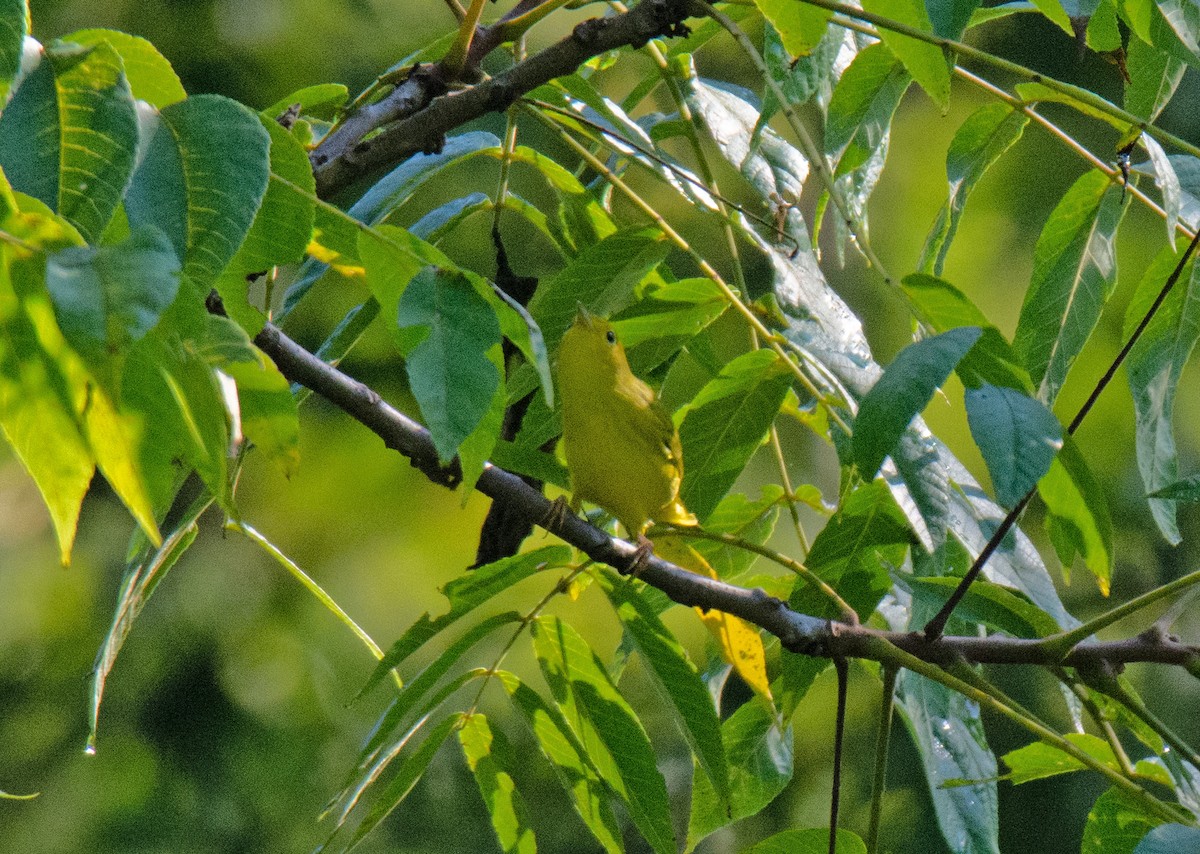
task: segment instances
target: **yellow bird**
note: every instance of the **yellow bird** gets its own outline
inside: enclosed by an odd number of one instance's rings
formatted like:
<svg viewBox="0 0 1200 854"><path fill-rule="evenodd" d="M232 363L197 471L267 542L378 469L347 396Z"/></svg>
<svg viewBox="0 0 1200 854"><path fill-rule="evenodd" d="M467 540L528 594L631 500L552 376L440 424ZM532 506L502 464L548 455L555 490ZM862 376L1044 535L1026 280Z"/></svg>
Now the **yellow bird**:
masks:
<svg viewBox="0 0 1200 854"><path fill-rule="evenodd" d="M657 399L653 389L631 372L624 348L609 322L590 314L581 305L574 322L561 341L558 358L558 378L562 409L564 453L571 476L574 506L585 500L600 506L617 518L648 556L650 544L644 535L651 520L683 526L697 525L696 517L685 508L678 496L684 470L679 436L670 416Z"/></svg>

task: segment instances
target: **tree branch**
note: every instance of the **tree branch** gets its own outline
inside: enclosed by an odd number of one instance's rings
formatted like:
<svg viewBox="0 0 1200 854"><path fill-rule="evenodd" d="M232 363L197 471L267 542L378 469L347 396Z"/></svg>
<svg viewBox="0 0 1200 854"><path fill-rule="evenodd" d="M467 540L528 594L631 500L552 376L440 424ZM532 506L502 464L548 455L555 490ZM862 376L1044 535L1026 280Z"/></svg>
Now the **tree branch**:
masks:
<svg viewBox="0 0 1200 854"><path fill-rule="evenodd" d="M568 37L486 81L462 90L443 94L457 81L447 80L436 65L417 66L395 90L379 102L363 106L311 154L318 194L324 199L371 171L402 161L417 153L440 151L446 133L490 112L503 110L525 94L559 76L569 75L590 58L623 46L640 47L652 38L687 34L682 22L691 14L691 0L643 0L632 11L607 18L595 18L581 22ZM378 134L365 140L366 133L383 126ZM486 29L479 37L488 41Z"/></svg>
<svg viewBox="0 0 1200 854"><path fill-rule="evenodd" d="M739 616L778 637L786 650L811 656L861 658L884 661L888 644L924 661L944 666L965 660L974 663L1052 665L1092 668L1105 664L1118 669L1127 663L1146 662L1198 667L1200 648L1156 630L1119 641L1080 643L1064 655L1037 639L973 636L928 638L921 632L900 633L838 623L793 611L786 603L760 589L748 589L698 575L652 555L639 568L638 577L680 604ZM457 462L443 467L427 430L385 402L377 393L301 347L272 324L267 324L254 341L287 378L317 392L380 436L387 446L403 454L432 481L452 489L462 481ZM533 521L597 561L624 572L636 554L633 544L612 537L575 515L551 513L552 502L515 475L488 463L475 488L495 500L508 502Z"/></svg>

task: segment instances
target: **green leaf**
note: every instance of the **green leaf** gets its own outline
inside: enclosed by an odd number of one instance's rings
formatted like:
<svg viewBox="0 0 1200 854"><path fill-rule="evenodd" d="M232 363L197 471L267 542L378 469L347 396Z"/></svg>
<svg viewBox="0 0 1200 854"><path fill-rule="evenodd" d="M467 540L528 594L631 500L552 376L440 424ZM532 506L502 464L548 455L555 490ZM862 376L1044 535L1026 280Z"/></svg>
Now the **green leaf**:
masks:
<svg viewBox="0 0 1200 854"><path fill-rule="evenodd" d="M715 283L705 277L665 283L649 289L644 299L613 317L613 325L629 353L629 361L636 375L645 375L667 362L686 344L728 309L729 303Z"/></svg>
<svg viewBox="0 0 1200 854"><path fill-rule="evenodd" d="M1179 824L1164 824L1154 828L1145 835L1132 854L1178 854L1182 852L1200 850L1200 829Z"/></svg>
<svg viewBox="0 0 1200 854"><path fill-rule="evenodd" d="M1039 741L1006 753L1002 758L1010 770L1004 777L1015 785L1075 771L1085 770L1088 766L1078 759L1055 746ZM1115 770L1121 770L1110 743L1097 736L1081 733L1066 733L1065 739L1095 759Z"/></svg>
<svg viewBox="0 0 1200 854"><path fill-rule="evenodd" d="M979 388L967 389L964 396L970 430L987 464L999 504L1011 509L1031 490L1048 470L1062 443L1062 428L1057 418L1041 403L1013 389L985 384Z"/></svg>
<svg viewBox="0 0 1200 854"><path fill-rule="evenodd" d="M427 642L462 617L516 584L549 566L564 565L571 559L571 550L566 545L548 546L492 563L467 572L448 582L440 590L450 603L449 611L434 619L426 612L395 642L378 664L360 693L371 689L391 670L397 667Z"/></svg>
<svg viewBox="0 0 1200 854"><path fill-rule="evenodd" d="M532 854L538 849L530 820L530 813L511 776L505 769L518 767L519 761L501 731L492 731L484 714L473 714L466 717L458 736L465 757L486 805L501 848L506 853Z"/></svg>
<svg viewBox="0 0 1200 854"><path fill-rule="evenodd" d="M782 40L783 45L792 56L798 57L806 56L818 44L825 33L832 14L831 10L787 0L755 0L755 4L761 12L764 18L772 24Z"/></svg>
<svg viewBox="0 0 1200 854"><path fill-rule="evenodd" d="M46 262L46 285L54 304L59 326L70 345L94 365L103 366L119 359L133 343L141 339L155 326L178 293L180 265L171 245L162 232L153 226L140 226L133 229L127 239L118 244L96 247L70 247L50 255Z"/></svg>
<svg viewBox="0 0 1200 854"><path fill-rule="evenodd" d="M1176 35L1180 43L1187 49L1191 56L1200 60L1200 10L1192 3L1179 0L1162 0L1158 4L1160 12Z"/></svg>
<svg viewBox="0 0 1200 854"><path fill-rule="evenodd" d="M706 129L723 156L750 184L763 202L800 198L809 169L807 160L785 140L768 127L760 127L761 107L744 98L745 90L735 90L698 77L690 64L680 71L685 74L683 82L684 95L689 106L703 122Z"/></svg>
<svg viewBox="0 0 1200 854"><path fill-rule="evenodd" d="M814 101L824 111L828 106L833 88L842 70L837 65L838 55L847 41L847 33L838 27L826 28L818 43L804 55L796 56L787 49L777 30L768 24L764 26L763 45L763 60L787 103L797 105ZM780 109L773 87L766 87L763 93L762 126Z"/></svg>
<svg viewBox="0 0 1200 854"><path fill-rule="evenodd" d="M977 327L961 327L915 343L903 349L862 400L854 424L853 440L855 461L864 479L874 478L886 457L891 454L912 420L923 411L933 395L979 338L982 331Z"/></svg>
<svg viewBox="0 0 1200 854"><path fill-rule="evenodd" d="M676 848L665 782L656 766L654 752L638 718L609 677L603 665L584 639L572 627L553 617L541 617L530 626L539 663L556 700L568 715L575 714L577 722L585 719L609 754L618 776L606 776L605 780L625 804L634 823L657 854L674 854Z"/></svg>
<svg viewBox="0 0 1200 854"><path fill-rule="evenodd" d="M11 85L21 70L25 39L28 33L28 23L29 13L27 0L4 0L0 5L0 104L6 99Z"/></svg>
<svg viewBox="0 0 1200 854"><path fill-rule="evenodd" d="M572 802L574 808L595 839L608 854L624 852L621 832L609 802L607 788L587 750L571 728L558 706L548 703L513 674L499 670L496 676L509 694L519 712L523 714L535 736L540 750L549 761Z"/></svg>
<svg viewBox="0 0 1200 854"><path fill-rule="evenodd" d="M681 731L722 804L728 804L730 797L729 775L719 722L713 700L683 648L636 589L625 578L615 579L611 573L603 573L600 580L622 623L655 678L663 698L672 708Z"/></svg>
<svg viewBox="0 0 1200 854"><path fill-rule="evenodd" d="M1048 472L1038 484L1039 493L1047 507L1048 514L1046 522L1051 539L1068 576L1075 555L1080 554L1089 570L1094 574L1102 593L1108 594L1113 564L1112 541L1112 523L1105 497L1074 441L1066 437L1062 448Z"/></svg>
<svg viewBox="0 0 1200 854"><path fill-rule="evenodd" d="M145 154L124 199L131 226L153 224L165 231L183 265L184 274L200 287L208 287L226 267L246 237L267 189L270 171L270 136L255 113L230 99L214 95L198 95L163 108L142 143Z"/></svg>
<svg viewBox="0 0 1200 854"><path fill-rule="evenodd" d="M866 163L874 152L884 145L890 130L891 120L912 78L899 61L883 44L869 46L860 51L843 74L833 92L829 107L825 138L825 153L837 157L839 175L848 172Z"/></svg>
<svg viewBox="0 0 1200 854"><path fill-rule="evenodd" d="M1042 102L1058 103L1066 105L1085 116L1107 123L1123 133L1129 130L1129 122L1116 115L1119 111L1111 103L1086 89L1060 82L1053 88L1041 82L1019 83L1014 87L1017 95L1027 104L1031 105ZM1096 99L1100 101L1109 109L1103 109L1095 104ZM1046 2L1056 2L1056 0L1046 0Z"/></svg>
<svg viewBox="0 0 1200 854"><path fill-rule="evenodd" d="M897 683L897 706L917 745L942 835L952 850L998 854L998 795L995 781L997 770L995 756L988 747L977 705L965 697L909 671L902 671ZM970 785L946 787L941 784L948 780L978 781Z"/></svg>
<svg viewBox="0 0 1200 854"><path fill-rule="evenodd" d="M44 58L23 81L0 116L0 165L13 188L33 195L74 225L89 243L95 243L113 215L133 171L138 139L137 113L120 58L109 44L92 46L62 45L47 47Z"/></svg>
<svg viewBox="0 0 1200 854"><path fill-rule="evenodd" d="M229 479L228 459L231 449L229 413L213 367L201 354L211 344L210 331L219 336L225 331L223 325L205 311L203 300L189 280L181 281L179 295L156 328L130 348L122 381L122 409L144 425L137 448L138 462L146 480L155 509L165 512L189 467L194 468L226 512L236 516Z"/></svg>
<svg viewBox="0 0 1200 854"><path fill-rule="evenodd" d="M1014 349L1021 356L1038 390L1038 398L1052 406L1073 362L1093 332L1104 305L1115 287L1117 269L1114 240L1121 218L1120 191L1101 170L1092 170L1077 180L1056 207L1044 227L1035 249L1033 272L1014 338Z"/></svg>
<svg viewBox="0 0 1200 854"><path fill-rule="evenodd" d="M1167 485L1151 493L1150 496L1174 501L1195 501L1200 500L1200 474L1194 474Z"/></svg>
<svg viewBox="0 0 1200 854"><path fill-rule="evenodd" d="M451 166L468 161L484 150L500 147L501 141L493 134L481 131L474 131L448 138L438 152L410 157L374 184L349 210L351 217L369 225L376 225L382 222L397 208L410 199L419 188Z"/></svg>
<svg viewBox="0 0 1200 854"><path fill-rule="evenodd" d="M729 810L725 809L706 775L696 775L693 782L692 809L689 822L687 847L690 851L704 838L716 830L742 818L760 813L786 786L793 776L793 733L790 726L784 730L766 703L756 698L743 704L722 725L722 736L727 751L732 798Z"/></svg>
<svg viewBox="0 0 1200 854"><path fill-rule="evenodd" d="M907 70L945 114L949 109L950 86L949 66L946 54L939 47L895 32L881 26L879 33L882 42L904 65ZM867 0L863 6L865 10L894 20L931 34L933 29L925 4L919 0Z"/></svg>
<svg viewBox="0 0 1200 854"><path fill-rule="evenodd" d="M152 43L141 37L110 29L85 29L76 31L62 38L62 42L72 42L82 45L96 45L105 42L120 56L125 74L133 97L142 100L159 109L186 98L186 92L167 59L156 49Z"/></svg>
<svg viewBox="0 0 1200 854"><path fill-rule="evenodd" d="M1080 854L1132 854L1149 831L1163 823L1161 818L1149 812L1141 801L1122 789L1111 787L1098 797L1088 815L1084 830ZM1175 849L1180 854L1185 849Z"/></svg>
<svg viewBox="0 0 1200 854"><path fill-rule="evenodd" d="M420 704L434 687L473 646L498 629L520 622L521 616L515 612L510 611L490 616L473 625L460 637L441 651L437 658L406 684L397 697L377 722L359 757L358 768L364 771L377 761L378 752L391 738L394 731L414 709L420 709L418 716L423 716L433 709L433 704L427 702L423 708ZM374 674L357 696L361 695L377 680ZM434 694L435 703L444 699L443 695Z"/></svg>
<svg viewBox="0 0 1200 854"><path fill-rule="evenodd" d="M100 709L107 678L134 623L151 596L169 571L194 541L199 531L197 520L213 502L212 496L206 493L197 497L176 520L173 528L163 539L160 546L145 548L126 565L111 625L98 651L92 671L88 746L93 752L96 744Z"/></svg>
<svg viewBox="0 0 1200 854"><path fill-rule="evenodd" d="M1171 160L1158 142L1151 136L1144 134L1139 138L1139 143L1146 148L1153 170L1155 185L1160 191L1162 207L1166 215L1165 221L1169 246L1174 247L1182 204L1182 191L1180 181L1175 171Z"/></svg>
<svg viewBox="0 0 1200 854"><path fill-rule="evenodd" d="M501 370L489 356L490 350L499 348L501 337L499 324L493 311L464 274L428 266L414 277L400 298L398 309L398 344L405 359L409 381L442 463L452 460L463 441L472 434L492 408L492 402L501 386Z"/></svg>
<svg viewBox="0 0 1200 854"><path fill-rule="evenodd" d="M1060 0L1032 0L1033 4L1051 21L1057 25L1072 37L1074 33L1069 16Z"/></svg>
<svg viewBox="0 0 1200 854"><path fill-rule="evenodd" d="M426 737L416 750L402 762L396 776L388 783L355 831L347 849L352 849L408 796L421 778L435 755L452 731L461 726L464 717L462 713L454 713L442 720Z"/></svg>
<svg viewBox="0 0 1200 854"><path fill-rule="evenodd" d="M348 89L344 84L324 83L304 87L281 99L269 107L261 111L261 115L274 121L294 104L300 104L302 115L327 120L334 120L348 97Z"/></svg>
<svg viewBox="0 0 1200 854"><path fill-rule="evenodd" d="M984 383L1021 390L1027 393L1032 393L1032 384L1026 371L1005 338L987 319L968 297L948 282L925 274L913 273L903 279L902 286L918 319L938 334L962 326L979 326L982 330L981 337L958 365L956 371L966 387L976 387Z"/></svg>
<svg viewBox="0 0 1200 854"><path fill-rule="evenodd" d="M541 281L528 307L542 333L547 347L553 351L572 322L580 302L593 313L606 317L628 304L639 285L667 255L670 246L657 228L633 227L610 235L599 242L586 248L564 268L552 276Z"/></svg>
<svg viewBox="0 0 1200 854"><path fill-rule="evenodd" d="M967 27L980 4L978 0L927 0L926 6L935 33L940 36L954 40L960 40Z"/></svg>
<svg viewBox="0 0 1200 854"><path fill-rule="evenodd" d="M287 380L267 357L255 350L254 358L222 362L219 369L236 381L242 429L246 440L250 445L277 465L285 477L295 473L299 464L299 438L298 405ZM246 335L240 327L235 327L242 336Z"/></svg>
<svg viewBox="0 0 1200 854"><path fill-rule="evenodd" d="M1124 104L1126 111L1153 122L1170 101L1182 79L1187 66L1183 61L1153 47L1135 36L1131 36L1128 44L1126 66L1130 79L1124 89Z"/></svg>
<svg viewBox="0 0 1200 854"><path fill-rule="evenodd" d="M60 547L60 558L65 566L69 561L80 508L94 474L94 459L76 414L76 406L66 371L55 353L43 344L46 330L58 335L43 286L40 300L46 311L30 314L27 309L28 299L19 301L18 288L22 279L35 281L41 277L43 266L31 260L10 266L11 249L6 246L0 253L0 427L24 468L32 477L50 513Z"/></svg>
<svg viewBox="0 0 1200 854"><path fill-rule="evenodd" d="M294 137L275 122L259 117L270 138L270 178L265 195L250 228L237 252L215 283L226 310L250 335L257 335L266 319L258 309L251 307L247 299L248 278L270 271L278 265L300 262L312 237L315 215L315 183L307 153Z"/></svg>
<svg viewBox="0 0 1200 854"><path fill-rule="evenodd" d="M1100 0L1099 4L1093 4L1095 8L1090 20L1088 20L1085 38L1086 46L1092 50L1101 53L1123 49L1123 40L1118 21L1114 0ZM1136 36L1129 40L1131 48ZM1128 95L1128 87L1125 94Z"/></svg>
<svg viewBox="0 0 1200 854"><path fill-rule="evenodd" d="M1041 638L1057 633L1061 628L1053 618L1023 597L1005 587L977 578L954 611L955 618L969 624L982 624L991 630L1022 638ZM915 598L933 614L944 605L961 580L959 576L948 575L940 577L915 577L907 579L906 583L912 590Z"/></svg>
<svg viewBox="0 0 1200 854"><path fill-rule="evenodd" d="M829 831L826 827L816 829L788 830L777 833L744 850L741 854L826 854L829 850ZM858 835L846 829L837 829L835 842L837 854L867 854L866 846Z"/></svg>
<svg viewBox="0 0 1200 854"><path fill-rule="evenodd" d="M728 494L706 518L704 528L706 532L721 534L728 533L748 542L760 545L765 544L773 533L783 501L783 488L775 484L764 484L760 498L755 501L740 493ZM723 580L734 581L750 569L759 556L740 547L709 540L698 539L690 542L691 547L700 553ZM797 497L821 512L828 512L822 503L819 490L809 485L796 486Z"/></svg>
<svg viewBox="0 0 1200 854"><path fill-rule="evenodd" d="M965 120L956 133L947 152L946 169L949 182L949 198L940 211L926 242L918 265L921 270L940 275L963 213L968 195L991 166L1021 137L1030 118L1002 102L983 106Z"/></svg>
<svg viewBox="0 0 1200 854"><path fill-rule="evenodd" d="M836 590L864 620L869 615L890 587L889 569L902 565L906 550L912 538L908 525L883 481L871 481L851 493L817 536L805 562L808 569ZM810 585L801 582L796 585L788 604L795 610L816 616L838 616L838 612L824 596Z"/></svg>
<svg viewBox="0 0 1200 854"><path fill-rule="evenodd" d="M1178 458L1173 420L1176 392L1182 372L1200 338L1200 279L1195 264L1185 269L1129 354L1126 367L1136 415L1136 446L1138 465L1146 492L1151 493L1150 508L1157 526L1169 543L1176 544L1181 541L1174 502L1163 490L1178 479ZM1178 262L1177 254L1167 246L1148 267L1127 309L1124 334L1127 338L1144 318Z"/></svg>
<svg viewBox="0 0 1200 854"><path fill-rule="evenodd" d="M781 359L771 350L757 350L739 356L725 366L719 375L704 386L692 401L682 411L682 421L679 428L684 460L684 477L680 491L680 499L701 521L707 517L733 485L754 452L762 442L790 387L791 373Z"/></svg>

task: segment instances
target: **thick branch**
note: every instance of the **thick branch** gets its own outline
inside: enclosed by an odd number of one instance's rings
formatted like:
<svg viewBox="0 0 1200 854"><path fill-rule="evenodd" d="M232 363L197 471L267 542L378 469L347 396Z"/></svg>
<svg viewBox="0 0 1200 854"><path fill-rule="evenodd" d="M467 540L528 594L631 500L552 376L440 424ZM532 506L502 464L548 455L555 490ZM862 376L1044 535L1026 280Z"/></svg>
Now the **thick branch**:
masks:
<svg viewBox="0 0 1200 854"><path fill-rule="evenodd" d="M640 579L663 591L676 603L734 614L776 635L790 651L815 656L884 659L879 639L923 660L941 665L961 661L1001 664L1061 665L1083 667L1148 662L1187 666L1200 660L1200 647L1184 644L1169 635L1151 632L1120 641L1080 643L1063 658L1040 641L1002 637L941 637L932 641L920 632L896 633L833 622L793 611L783 601L758 589L747 589L693 573L652 555L637 572ZM285 377L316 391L380 436L387 446L403 454L433 481L453 489L461 480L457 465L442 466L427 430L383 401L377 393L311 354L269 323L256 338L256 344L272 358ZM635 557L635 546L609 536L575 515L551 513L552 503L517 476L488 463L475 488L495 500L509 502L548 531L586 553L591 559L624 571Z"/></svg>
<svg viewBox="0 0 1200 854"><path fill-rule="evenodd" d="M577 25L570 36L517 64L493 78L460 91L442 95L446 84L435 72L411 77L380 103L362 108L370 112L349 118L335 138L323 143L313 157L318 194L324 198L375 169L400 162L417 153L439 151L446 133L489 112L503 110L525 94L559 76L571 74L588 59L613 49L629 46L639 47L654 37L685 34L682 22L690 15L690 0L643 0L632 11L612 17L591 19ZM370 139L358 141L368 131L403 115Z"/></svg>

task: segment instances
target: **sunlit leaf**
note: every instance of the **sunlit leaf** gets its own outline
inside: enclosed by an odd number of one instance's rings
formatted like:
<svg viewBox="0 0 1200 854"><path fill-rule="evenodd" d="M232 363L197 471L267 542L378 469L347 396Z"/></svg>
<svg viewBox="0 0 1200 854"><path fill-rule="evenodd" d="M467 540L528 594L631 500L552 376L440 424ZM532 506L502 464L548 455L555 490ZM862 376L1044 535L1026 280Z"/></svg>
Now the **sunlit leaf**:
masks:
<svg viewBox="0 0 1200 854"><path fill-rule="evenodd" d="M47 48L44 59L23 81L0 116L0 165L12 187L35 197L73 224L89 242L95 242L113 215L133 171L138 141L137 113L120 58L111 46L102 43L91 47L63 44Z"/></svg>
<svg viewBox="0 0 1200 854"><path fill-rule="evenodd" d="M1157 50L1136 36L1131 36L1127 50L1126 67L1130 77L1124 92L1124 106L1127 111L1152 122L1172 98L1187 67L1185 63L1163 51Z"/></svg>
<svg viewBox="0 0 1200 854"><path fill-rule="evenodd" d="M1015 785L1088 768L1082 761L1053 745L1043 742L1036 742L1003 754L1002 759L1010 770L1004 777ZM1092 757L1116 771L1120 771L1120 766L1110 744L1098 736L1082 733L1066 733L1065 739Z"/></svg>
<svg viewBox="0 0 1200 854"><path fill-rule="evenodd" d="M1013 145L1019 140L1029 120L1027 116L1003 103L996 103L983 106L965 120L956 133L947 152L946 169L949 182L949 199L940 211L924 247L919 265L922 270L940 275L963 213L968 195L991 166Z"/></svg>
<svg viewBox="0 0 1200 854"><path fill-rule="evenodd" d="M718 376L705 385L683 412L679 430L684 458L684 477L679 496L686 506L702 520L715 508L740 474L753 453L762 442L790 386L791 373L783 362L772 350L759 350L741 355L726 365Z"/></svg>
<svg viewBox="0 0 1200 854"><path fill-rule="evenodd" d="M624 851L621 832L609 802L608 790L593 762L592 757L573 731L557 705L545 701L532 689L512 674L500 671L497 677L532 730L542 753L550 762L557 776L571 798L573 807L595 839L608 854Z"/></svg>
<svg viewBox="0 0 1200 854"><path fill-rule="evenodd" d="M786 830L773 835L744 850L741 854L827 854L829 850L829 829ZM840 828L836 832L835 849L838 854L867 854L866 846L858 835L848 829Z"/></svg>
<svg viewBox="0 0 1200 854"><path fill-rule="evenodd" d="M635 588L623 579L615 581L610 574L603 574L601 582L622 623L657 682L663 697L674 711L677 723L723 804L729 801L729 783L725 752L720 735L720 724L711 697L686 653ZM672 559L663 553L664 559Z"/></svg>
<svg viewBox="0 0 1200 854"><path fill-rule="evenodd" d="M0 103L6 98L10 86L19 73L21 67L24 44L28 31L28 15L27 0L5 0L0 6Z"/></svg>
<svg viewBox="0 0 1200 854"><path fill-rule="evenodd" d="M556 618L543 617L532 623L534 646L544 674L558 703L573 708L577 721L585 719L611 758L618 776L604 778L621 798L638 829L657 854L673 854L676 849L665 782L656 766L653 750L637 716L610 679L603 665L584 639L572 628Z"/></svg>
<svg viewBox="0 0 1200 854"><path fill-rule="evenodd" d="M1097 799L1088 815L1079 854L1132 854L1149 831L1164 822L1160 817L1150 812L1142 800L1117 787L1111 787Z"/></svg>
<svg viewBox="0 0 1200 854"><path fill-rule="evenodd" d="M1155 495L1149 500L1152 514L1163 536L1174 545L1180 541L1174 502L1165 489L1178 479L1178 456L1175 439L1174 406L1179 380L1200 336L1200 283L1194 264L1182 271L1180 279L1167 296L1129 354L1126 367L1136 415L1136 446L1138 465L1146 492ZM1178 263L1177 255L1167 246L1148 267L1127 309L1124 332L1127 337L1140 324Z"/></svg>
<svg viewBox="0 0 1200 854"><path fill-rule="evenodd" d="M121 59L124 72L133 96L159 109L183 99L187 96L180 81L168 61L152 43L141 37L110 29L83 29L63 37L62 41L86 45L94 45L105 42L114 49Z"/></svg>
<svg viewBox="0 0 1200 854"><path fill-rule="evenodd" d="M806 56L819 42L826 31L832 11L819 7L787 0L754 0L766 20L770 22L781 37L784 46L793 57Z"/></svg>
<svg viewBox="0 0 1200 854"><path fill-rule="evenodd" d="M940 47L898 33L885 27L879 27L879 34L883 43L904 65L906 69L944 113L948 110L950 93L950 77L947 57ZM918 0L867 0L862 7L869 11L931 34L933 29L925 3Z"/></svg>
<svg viewBox="0 0 1200 854"><path fill-rule="evenodd" d="M970 388L986 383L1032 393L1033 387L1027 372L1007 341L967 296L948 282L925 274L915 273L905 277L901 283L918 319L934 331L939 333L963 326L977 326L983 330L980 338L958 365L956 371L966 386Z"/></svg>
<svg viewBox="0 0 1200 854"><path fill-rule="evenodd" d="M1092 170L1078 179L1056 207L1045 224L1035 249L1033 273L1013 342L1038 389L1038 398L1052 406L1072 364L1093 332L1103 308L1115 286L1117 269L1114 241L1123 210L1120 204L1120 190L1100 170Z"/></svg>
<svg viewBox="0 0 1200 854"><path fill-rule="evenodd" d="M471 714L457 732L464 755L486 805L501 848L504 852L518 852L532 854L537 848L528 809L507 769L514 768L519 764L513 749L500 731L493 731L482 714Z"/></svg>
<svg viewBox="0 0 1200 854"><path fill-rule="evenodd" d="M586 248L564 268L540 282L537 290L528 307L542 332L547 347L554 350L576 315L580 302L591 312L606 317L629 303L638 285L667 255L670 246L657 228L633 227L610 235L599 242Z"/></svg>
<svg viewBox="0 0 1200 854"><path fill-rule="evenodd" d="M1102 593L1108 594L1113 564L1112 539L1112 523L1104 494L1075 443L1068 438L1047 473L1038 484L1038 491L1046 505L1048 513L1046 522L1052 542L1063 564L1064 572L1069 573L1075 554L1081 555L1087 567L1095 576Z"/></svg>

